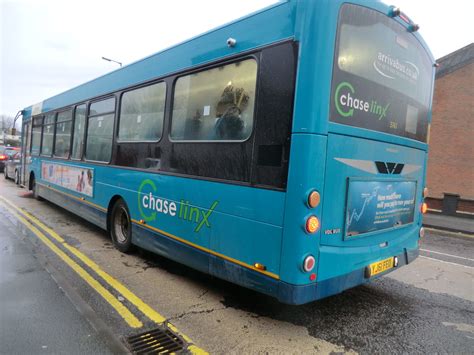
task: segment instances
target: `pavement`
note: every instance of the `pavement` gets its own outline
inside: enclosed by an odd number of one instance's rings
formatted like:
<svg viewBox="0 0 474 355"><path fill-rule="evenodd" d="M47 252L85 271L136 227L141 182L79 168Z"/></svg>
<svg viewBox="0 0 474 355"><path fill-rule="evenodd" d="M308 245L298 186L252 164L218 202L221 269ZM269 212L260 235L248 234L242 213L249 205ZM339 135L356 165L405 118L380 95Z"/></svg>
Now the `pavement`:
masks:
<svg viewBox="0 0 474 355"><path fill-rule="evenodd" d="M0 219L0 341L1 347L0 354L110 354L115 353L116 349L109 347L104 337L78 312L77 305L72 303L65 293L63 288L58 286L40 261L41 257L32 250L30 243L20 237L16 226L2 215Z"/></svg>
<svg viewBox="0 0 474 355"><path fill-rule="evenodd" d="M423 216L423 225L430 228L439 229L447 231L465 234L465 235L474 237L474 216L470 217L458 217L439 214L433 213L428 213Z"/></svg>

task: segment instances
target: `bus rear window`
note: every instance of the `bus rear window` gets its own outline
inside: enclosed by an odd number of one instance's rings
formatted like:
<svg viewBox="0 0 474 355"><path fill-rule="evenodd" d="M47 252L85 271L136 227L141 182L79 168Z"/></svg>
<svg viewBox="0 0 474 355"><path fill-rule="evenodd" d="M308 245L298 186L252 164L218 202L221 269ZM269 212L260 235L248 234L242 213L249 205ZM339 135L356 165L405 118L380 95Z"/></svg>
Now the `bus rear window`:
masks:
<svg viewBox="0 0 474 355"><path fill-rule="evenodd" d="M339 20L336 51L335 55L332 86L331 121L338 123L379 131L422 141L426 141L433 74L433 66L425 50L413 35L395 20L382 13L360 6L345 4L341 9Z"/></svg>

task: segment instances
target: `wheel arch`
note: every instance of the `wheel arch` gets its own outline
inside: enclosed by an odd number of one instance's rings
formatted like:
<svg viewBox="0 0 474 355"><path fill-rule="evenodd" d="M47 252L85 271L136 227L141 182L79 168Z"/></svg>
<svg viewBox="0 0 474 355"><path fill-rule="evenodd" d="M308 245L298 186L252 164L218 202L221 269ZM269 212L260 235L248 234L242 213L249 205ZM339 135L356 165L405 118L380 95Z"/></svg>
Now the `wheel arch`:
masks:
<svg viewBox="0 0 474 355"><path fill-rule="evenodd" d="M128 205L125 199L121 195L117 194L113 196L109 201L107 209L107 221L106 223L107 231L111 232L110 231L111 216L113 207L118 200L122 199L127 206L128 208Z"/></svg>
<svg viewBox="0 0 474 355"><path fill-rule="evenodd" d="M30 170L29 177L28 185L28 189L31 190L33 189L33 183L35 180L35 174L33 170Z"/></svg>

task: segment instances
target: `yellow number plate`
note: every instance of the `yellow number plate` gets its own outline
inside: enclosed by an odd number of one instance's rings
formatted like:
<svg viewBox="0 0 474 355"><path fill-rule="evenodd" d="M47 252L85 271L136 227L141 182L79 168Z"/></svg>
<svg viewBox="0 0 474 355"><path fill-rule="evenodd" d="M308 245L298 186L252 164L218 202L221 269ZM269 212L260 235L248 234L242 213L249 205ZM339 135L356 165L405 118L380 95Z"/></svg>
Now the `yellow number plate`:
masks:
<svg viewBox="0 0 474 355"><path fill-rule="evenodd" d="M373 263L368 266L368 277L371 277L381 273L394 267L394 259L395 258L391 257L386 259Z"/></svg>

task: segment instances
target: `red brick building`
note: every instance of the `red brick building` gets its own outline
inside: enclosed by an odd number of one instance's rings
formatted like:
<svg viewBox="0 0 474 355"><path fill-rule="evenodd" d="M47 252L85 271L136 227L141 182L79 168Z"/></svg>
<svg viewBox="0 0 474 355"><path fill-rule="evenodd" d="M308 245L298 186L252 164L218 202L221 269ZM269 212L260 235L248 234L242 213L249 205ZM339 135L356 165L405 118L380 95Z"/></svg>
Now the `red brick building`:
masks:
<svg viewBox="0 0 474 355"><path fill-rule="evenodd" d="M437 71L433 104L433 112L428 163L427 185L429 189L429 205L436 209L443 209L443 199L447 193L447 199L457 199L456 195L460 195L460 199L455 210L474 212L474 43L469 45L441 58L437 61L440 65Z"/></svg>

